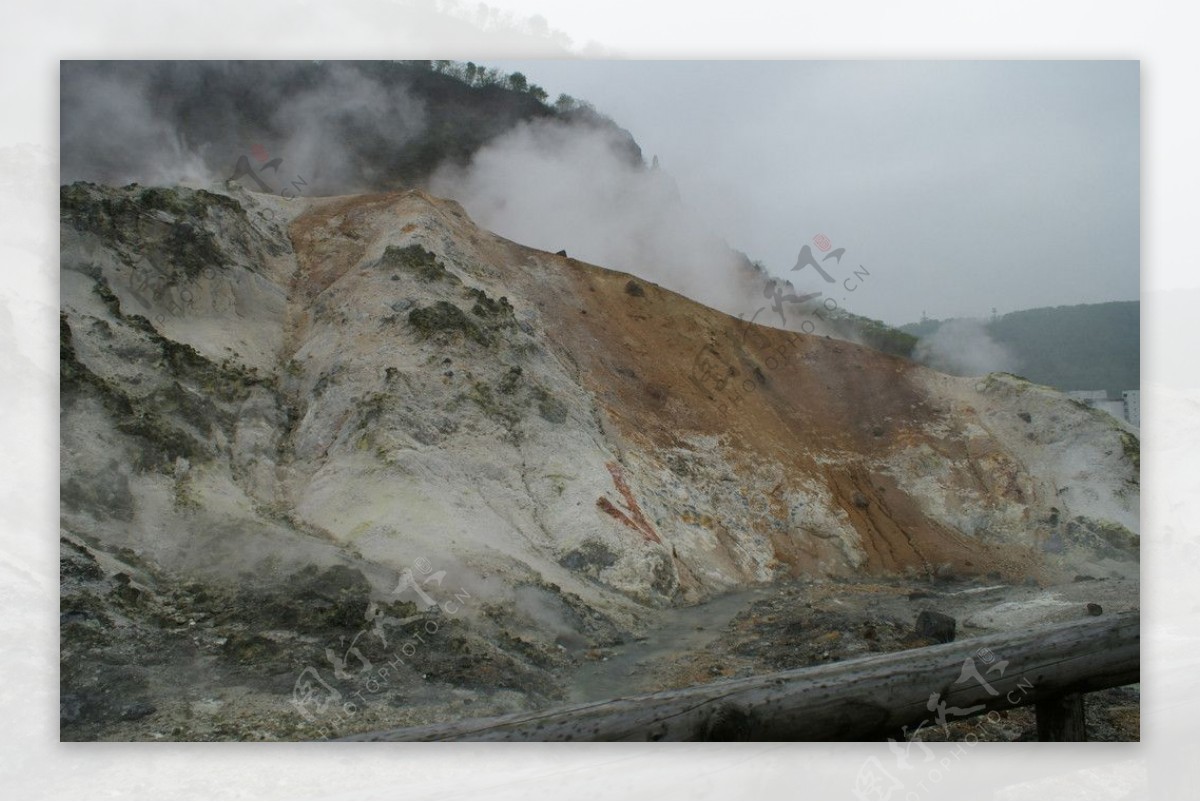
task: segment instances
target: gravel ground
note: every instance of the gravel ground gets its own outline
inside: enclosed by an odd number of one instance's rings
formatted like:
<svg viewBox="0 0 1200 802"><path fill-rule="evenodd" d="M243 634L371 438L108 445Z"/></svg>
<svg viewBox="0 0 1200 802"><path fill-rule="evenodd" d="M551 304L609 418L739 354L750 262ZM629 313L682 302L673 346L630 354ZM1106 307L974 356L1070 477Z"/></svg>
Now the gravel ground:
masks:
<svg viewBox="0 0 1200 802"><path fill-rule="evenodd" d="M364 623L371 590L361 572L346 566L303 569L274 586L239 589L183 580L131 554L103 554L103 569L92 549L66 538L62 543L61 670L60 722L62 740L306 740L503 714L670 689L930 645L913 626L921 612L933 611L956 618L958 638L1089 616L1089 603L1112 613L1137 608L1137 583L1119 577L1089 578L1054 587L1000 585L987 581L797 581L750 589L691 606L653 611L638 631L625 631L560 589L528 587L541 600L563 599L561 614L575 629L571 637L521 626L518 611L502 604L482 604L475 618L457 618L402 602L378 606L379 632ZM1139 740L1139 691L1133 686L1087 696L1087 722L1091 740ZM1027 740L1035 737L1033 711L1025 708L918 731L919 740Z"/></svg>

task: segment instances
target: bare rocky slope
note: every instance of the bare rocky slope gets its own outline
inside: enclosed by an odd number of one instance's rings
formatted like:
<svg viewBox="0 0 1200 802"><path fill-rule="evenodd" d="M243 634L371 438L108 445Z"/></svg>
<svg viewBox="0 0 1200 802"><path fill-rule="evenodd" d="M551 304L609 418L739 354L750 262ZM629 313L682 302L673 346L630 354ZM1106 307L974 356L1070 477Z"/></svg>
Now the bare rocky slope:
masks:
<svg viewBox="0 0 1200 802"><path fill-rule="evenodd" d="M74 185L62 189L62 730L64 739L308 738L519 709L568 698L573 671L652 630L668 609L771 583L887 582L902 589L968 583L1023 587L1021 600L974 606L970 624L981 630L1024 624L1079 607L1046 591L1083 576L1110 583L1109 601L1137 604L1139 478L1137 430L1013 375L953 378L852 343L745 323L634 277L518 245L476 227L457 204L418 192L292 200L242 191Z"/></svg>

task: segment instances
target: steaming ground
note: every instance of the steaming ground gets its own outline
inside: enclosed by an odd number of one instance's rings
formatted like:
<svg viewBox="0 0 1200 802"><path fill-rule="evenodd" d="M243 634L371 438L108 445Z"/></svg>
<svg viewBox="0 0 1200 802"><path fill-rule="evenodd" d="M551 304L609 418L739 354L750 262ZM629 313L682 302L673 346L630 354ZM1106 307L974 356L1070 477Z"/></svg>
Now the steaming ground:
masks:
<svg viewBox="0 0 1200 802"><path fill-rule="evenodd" d="M515 241L553 252L565 248L572 257L637 275L700 302L736 315L763 306L762 284L750 284L741 273L743 260L712 232L713 226L683 204L673 181L665 171L647 170L622 158L610 130L587 130L555 122L523 124L489 144L476 154L468 167L444 167L434 177L430 188L436 194L458 199L481 226Z"/></svg>
<svg viewBox="0 0 1200 802"><path fill-rule="evenodd" d="M980 376L993 372L1017 373L1021 367L1019 361L1009 349L998 343L988 334L982 321L967 319L957 319L944 322L933 334L923 338L918 343L913 354L914 359L939 371L960 376Z"/></svg>
<svg viewBox="0 0 1200 802"><path fill-rule="evenodd" d="M677 683L679 662L712 645L682 635L681 622L735 614L726 600L676 616L679 608L794 581L823 599L888 598L884 615L867 604L842 618L813 616L775 596L776 615L809 622L781 651L760 644L762 661L824 660L825 642L874 625L886 650L908 644L911 611L892 598L922 589L1003 587L971 624L982 631L1021 626L1004 602L1042 618L1085 613L1083 595L1118 610L1137 604L1139 482L1137 437L1119 422L1010 375L961 380L861 346L746 323L643 279L512 242L477 226L458 203L417 192L284 200L245 191L73 185L62 190L62 732L65 739L306 739L546 706L601 680L591 664L666 632L636 688ZM730 670L758 670L758 658L728 640Z"/></svg>
<svg viewBox="0 0 1200 802"><path fill-rule="evenodd" d="M683 202L668 172L649 168L629 133L587 107L558 113L525 95L501 89L473 90L447 77L396 63L212 62L67 62L62 67L61 177L64 182L87 181L109 185L182 185L197 188L219 186L234 174L247 189L292 197L342 195L420 187L460 202L483 227L518 242L632 273L723 311L751 319L768 308L767 276L719 238L720 220L707 220ZM802 310L789 307L786 328L798 329L858 341L850 326L829 324L815 303ZM796 289L797 295L823 289L815 286Z"/></svg>
<svg viewBox="0 0 1200 802"><path fill-rule="evenodd" d="M387 180L384 160L398 153L427 130L426 102L410 91L406 80L382 80L362 65L333 63L324 66L303 62L110 62L64 61L62 67L61 179L65 182L84 180L119 185L130 183L205 186L233 175L239 158L249 156L271 187L285 187L298 176L305 182L302 193L365 191L382 187ZM262 166L275 159L283 160L277 167Z"/></svg>

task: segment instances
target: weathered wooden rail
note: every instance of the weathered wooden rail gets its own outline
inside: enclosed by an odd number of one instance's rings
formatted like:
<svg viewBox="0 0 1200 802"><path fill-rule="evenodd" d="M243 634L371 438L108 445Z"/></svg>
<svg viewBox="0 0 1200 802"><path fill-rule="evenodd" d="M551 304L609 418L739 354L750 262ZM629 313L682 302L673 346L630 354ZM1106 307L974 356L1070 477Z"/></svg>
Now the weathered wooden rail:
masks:
<svg viewBox="0 0 1200 802"><path fill-rule="evenodd" d="M1032 705L1036 706L1039 738L1046 740L1082 740L1082 694L1138 682L1140 675L1140 620L1137 611L962 640L945 644L670 691L499 717L363 734L344 739L362 741L535 741L740 740L803 741L876 740L926 727L995 710Z"/></svg>

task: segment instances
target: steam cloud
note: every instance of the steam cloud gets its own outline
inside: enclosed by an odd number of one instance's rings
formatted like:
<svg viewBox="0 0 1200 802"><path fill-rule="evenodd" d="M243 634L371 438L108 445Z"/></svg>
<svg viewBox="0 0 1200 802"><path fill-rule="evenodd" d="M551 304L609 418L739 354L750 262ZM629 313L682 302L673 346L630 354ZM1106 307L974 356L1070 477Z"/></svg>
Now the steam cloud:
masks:
<svg viewBox="0 0 1200 802"><path fill-rule="evenodd" d="M383 169L388 157L425 130L425 109L402 82L380 82L362 68L339 64L315 65L309 62L63 62L61 74L61 180L65 183L82 180L113 185L130 183L208 185L231 177L238 160L258 145L269 159L282 158L280 166L264 170L264 180L279 188L301 176L309 194L339 194L379 189L386 180Z"/></svg>
<svg viewBox="0 0 1200 802"><path fill-rule="evenodd" d="M1019 361L1006 347L994 341L987 332L985 325L982 321L971 319L957 319L943 322L933 334L920 340L914 352L914 359L937 370L959 376L977 376L996 371L1013 372L1019 368Z"/></svg>
<svg viewBox="0 0 1200 802"><path fill-rule="evenodd" d="M522 124L480 149L468 167L447 166L435 173L430 185L434 193L456 198L480 225L515 241L550 251L566 249L572 257L647 278L694 299L734 313L746 312L749 302L744 282L739 281L738 256L682 201L669 174L631 163L620 151L620 143L611 131L569 124L554 120Z"/></svg>
<svg viewBox="0 0 1200 802"><path fill-rule="evenodd" d="M206 181L210 171L200 154L191 150L173 124L162 117L152 104L147 78L115 67L94 71L81 62L63 62L62 70L60 154L62 182L86 180L112 184L125 184L135 181L152 184L192 184Z"/></svg>
<svg viewBox="0 0 1200 802"><path fill-rule="evenodd" d="M426 149L442 147L442 128L410 83L421 78L381 63L245 62L64 62L62 66L61 177L64 183L81 180L113 185L132 183L219 187L244 157L266 184L277 190L302 183L304 195L331 195L395 189L405 185L400 173L420 174ZM516 241L632 273L731 314L749 317L769 303L762 292L767 278L749 271L747 261L713 233L713 225L684 204L667 172L646 167L627 133L590 111L565 119L547 116L511 126L498 116L470 123L491 136L466 164L431 163L424 174L433 193L458 200L480 225ZM239 179L248 190L260 189L252 176ZM278 157L283 161L272 171L265 163ZM778 326L764 313L758 321Z"/></svg>

